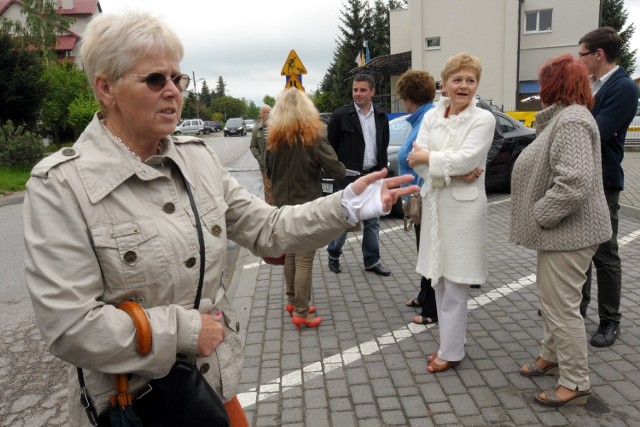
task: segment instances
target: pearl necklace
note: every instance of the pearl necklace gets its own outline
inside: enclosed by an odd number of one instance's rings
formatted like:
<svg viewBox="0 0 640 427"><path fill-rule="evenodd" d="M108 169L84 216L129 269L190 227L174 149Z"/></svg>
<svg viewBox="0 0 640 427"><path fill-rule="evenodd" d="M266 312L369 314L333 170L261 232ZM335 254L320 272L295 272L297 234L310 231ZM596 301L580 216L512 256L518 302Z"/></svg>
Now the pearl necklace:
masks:
<svg viewBox="0 0 640 427"><path fill-rule="evenodd" d="M109 136L116 144L122 148L127 155L131 157L135 160L142 161L142 159L135 153L125 144L121 138L115 135L107 128L106 124L102 124L105 130ZM157 154L162 154L162 143L159 143L157 147Z"/></svg>

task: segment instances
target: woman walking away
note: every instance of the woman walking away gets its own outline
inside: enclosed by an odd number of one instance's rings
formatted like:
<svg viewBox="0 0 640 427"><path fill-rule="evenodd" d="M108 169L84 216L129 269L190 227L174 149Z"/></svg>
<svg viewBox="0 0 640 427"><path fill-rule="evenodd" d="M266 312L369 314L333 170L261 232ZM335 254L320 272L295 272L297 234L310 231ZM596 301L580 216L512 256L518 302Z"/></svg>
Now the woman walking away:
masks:
<svg viewBox="0 0 640 427"><path fill-rule="evenodd" d="M271 179L273 204L278 207L289 205L298 205L318 198L323 195L321 187L321 171L324 170L332 179L339 180L344 178L346 171L345 167L338 159L327 139L321 135L324 126L313 103L305 93L295 88L284 89L279 96L270 116L270 128L265 159L267 176ZM303 325L309 327L317 327L322 321L322 317L312 317L316 307L309 305L311 295L312 271L316 249L286 253L284 272L288 302L285 309L292 315L293 324L299 329Z"/></svg>

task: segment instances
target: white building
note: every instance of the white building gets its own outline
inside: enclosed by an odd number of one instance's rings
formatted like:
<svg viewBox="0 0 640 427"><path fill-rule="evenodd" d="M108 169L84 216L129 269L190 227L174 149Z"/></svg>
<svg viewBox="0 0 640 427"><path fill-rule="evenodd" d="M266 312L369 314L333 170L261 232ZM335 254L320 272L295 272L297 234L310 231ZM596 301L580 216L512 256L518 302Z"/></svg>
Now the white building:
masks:
<svg viewBox="0 0 640 427"><path fill-rule="evenodd" d="M468 52L480 58L483 68L478 94L506 111L530 109L519 102L538 92L537 76L538 68L545 60L562 53L577 54L578 40L586 33L598 27L601 0L408 0L408 9L392 10L390 16L390 55L410 53L410 68L424 70L433 75L436 81L440 81L440 71L448 58L461 51ZM391 86L394 90L399 74L391 76Z"/></svg>

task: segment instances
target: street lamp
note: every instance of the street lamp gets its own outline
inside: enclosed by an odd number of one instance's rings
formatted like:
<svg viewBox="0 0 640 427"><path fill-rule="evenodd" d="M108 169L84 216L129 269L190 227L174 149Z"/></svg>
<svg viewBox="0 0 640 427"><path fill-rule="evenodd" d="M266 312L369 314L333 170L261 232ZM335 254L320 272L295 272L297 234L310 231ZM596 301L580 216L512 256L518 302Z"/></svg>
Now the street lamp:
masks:
<svg viewBox="0 0 640 427"><path fill-rule="evenodd" d="M197 85L196 85L198 81L204 80L204 78L196 79L195 77L195 73L196 72L192 71L193 79L194 92L196 99L196 111L197 119L199 119L199 109L198 105L199 103L197 89Z"/></svg>

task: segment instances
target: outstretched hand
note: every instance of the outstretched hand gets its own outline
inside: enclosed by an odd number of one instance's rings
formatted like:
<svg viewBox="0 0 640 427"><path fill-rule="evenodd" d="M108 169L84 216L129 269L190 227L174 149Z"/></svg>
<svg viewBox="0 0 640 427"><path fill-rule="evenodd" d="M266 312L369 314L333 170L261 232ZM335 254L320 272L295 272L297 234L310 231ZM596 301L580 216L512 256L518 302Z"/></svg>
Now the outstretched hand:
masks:
<svg viewBox="0 0 640 427"><path fill-rule="evenodd" d="M383 183L381 193L382 208L387 213L395 203L399 197L417 192L421 189L416 185L398 188L401 184L405 184L413 181L414 176L407 174L395 177L385 178L388 172L386 168L366 175L359 178L350 185L355 195L361 195L369 185L383 178Z"/></svg>

